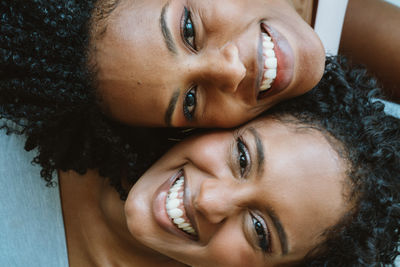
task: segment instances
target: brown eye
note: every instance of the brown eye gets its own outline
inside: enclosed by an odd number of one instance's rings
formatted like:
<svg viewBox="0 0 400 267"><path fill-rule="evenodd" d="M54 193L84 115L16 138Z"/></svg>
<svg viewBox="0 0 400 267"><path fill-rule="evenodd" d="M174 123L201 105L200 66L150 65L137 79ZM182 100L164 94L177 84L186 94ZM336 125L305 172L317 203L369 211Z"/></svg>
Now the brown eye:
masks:
<svg viewBox="0 0 400 267"><path fill-rule="evenodd" d="M258 242L258 246L265 252L269 251L270 249L269 238L267 238L267 234L262 223L255 217L252 215L251 214L252 224L253 222L255 232L257 236Z"/></svg>
<svg viewBox="0 0 400 267"><path fill-rule="evenodd" d="M237 140L238 162L238 163L240 170L240 174L242 178L247 172L249 167L250 157L247 148L243 142L239 137Z"/></svg>
<svg viewBox="0 0 400 267"><path fill-rule="evenodd" d="M184 115L187 120L192 121L193 119L196 106L197 98L196 100L197 89L198 88L194 87L188 91L185 96L183 107L183 111Z"/></svg>
<svg viewBox="0 0 400 267"><path fill-rule="evenodd" d="M194 25L191 18L191 14L189 10L185 7L184 12L184 14L182 26L182 35L185 42L185 43L189 45L191 49L196 50L195 39L195 30Z"/></svg>

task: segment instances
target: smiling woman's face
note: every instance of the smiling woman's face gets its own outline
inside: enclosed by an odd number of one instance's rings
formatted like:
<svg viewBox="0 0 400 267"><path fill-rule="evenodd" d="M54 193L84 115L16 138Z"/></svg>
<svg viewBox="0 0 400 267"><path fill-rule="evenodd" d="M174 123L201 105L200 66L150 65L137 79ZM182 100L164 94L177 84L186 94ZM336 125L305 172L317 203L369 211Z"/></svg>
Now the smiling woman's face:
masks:
<svg viewBox="0 0 400 267"><path fill-rule="evenodd" d="M181 143L172 149L146 172L130 191L125 207L128 228L134 238L146 246L162 254L191 266L273 266L301 259L312 248L321 241L321 235L327 228L336 224L348 209L348 203L343 199L346 193L345 182L345 164L321 133L311 129L300 129L269 118L264 118L248 124L235 131L220 131L192 138Z"/></svg>
<svg viewBox="0 0 400 267"><path fill-rule="evenodd" d="M322 76L324 64L324 51L319 39L313 31L301 18L287 1L280 0L136 0L121 0L107 18L94 24L91 43L91 63L96 66L99 95L107 112L113 117L125 123L133 125L168 126L210 126L228 127L238 125L254 117L279 102L301 94L311 89ZM102 0L106 4L112 0Z"/></svg>

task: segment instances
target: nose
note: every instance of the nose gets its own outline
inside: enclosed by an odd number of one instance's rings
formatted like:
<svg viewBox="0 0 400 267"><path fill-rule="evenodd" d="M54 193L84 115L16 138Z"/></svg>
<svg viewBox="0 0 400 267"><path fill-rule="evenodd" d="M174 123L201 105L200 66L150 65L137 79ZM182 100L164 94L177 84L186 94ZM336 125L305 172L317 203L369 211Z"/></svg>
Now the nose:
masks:
<svg viewBox="0 0 400 267"><path fill-rule="evenodd" d="M225 92L235 93L240 83L246 75L246 69L240 58L238 49L236 45L232 43L228 43L223 46L218 48L208 48L201 59L202 63L200 65L199 72L200 80L206 83L205 87L214 87Z"/></svg>
<svg viewBox="0 0 400 267"><path fill-rule="evenodd" d="M225 182L215 179L207 178L201 185L199 193L194 201L194 208L199 212L211 223L216 224L222 222L226 218L236 213L245 206L245 202L248 201L245 191L238 185L233 183Z"/></svg>

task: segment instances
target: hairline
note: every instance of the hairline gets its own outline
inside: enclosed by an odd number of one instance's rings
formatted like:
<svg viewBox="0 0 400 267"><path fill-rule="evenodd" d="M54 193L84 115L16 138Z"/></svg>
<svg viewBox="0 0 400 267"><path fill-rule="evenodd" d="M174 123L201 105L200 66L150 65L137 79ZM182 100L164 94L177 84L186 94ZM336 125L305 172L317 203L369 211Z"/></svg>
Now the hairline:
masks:
<svg viewBox="0 0 400 267"><path fill-rule="evenodd" d="M343 183L343 191L342 195L346 203L350 205L347 211L339 218L337 222L323 231L320 236L321 240L306 254L304 258L292 263L293 264L302 265L304 261L318 256L322 253L321 249L324 249L324 246L329 239L329 234L344 227L354 215L357 211L353 209L357 208L357 204L360 199L357 195L354 200L355 191L355 185L351 183L352 179L351 178L353 165L349 157L349 152L346 148L345 144L326 129L325 129L323 125L317 122L312 118L309 120L303 120L293 114L281 113L276 114L269 114L268 116L288 126L295 132L317 131L321 134L342 161L345 171L345 175ZM349 196L345 194L346 188L349 192Z"/></svg>
<svg viewBox="0 0 400 267"><path fill-rule="evenodd" d="M107 19L113 12L118 6L121 0L97 0L93 9L91 13L90 19L88 27L89 27L89 37L91 41L94 40L101 39L105 34L107 30Z"/></svg>

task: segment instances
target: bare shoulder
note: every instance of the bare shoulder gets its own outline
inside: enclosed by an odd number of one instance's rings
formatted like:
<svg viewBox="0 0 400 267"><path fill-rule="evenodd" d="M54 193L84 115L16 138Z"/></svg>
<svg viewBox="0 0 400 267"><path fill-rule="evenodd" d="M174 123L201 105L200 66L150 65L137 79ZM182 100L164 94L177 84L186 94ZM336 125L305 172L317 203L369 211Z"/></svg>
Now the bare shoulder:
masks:
<svg viewBox="0 0 400 267"><path fill-rule="evenodd" d="M351 59L354 63L365 65L381 81L388 96L393 100L400 102L400 77L397 72L400 67L400 53L397 52L400 45L400 33L398 29L400 28L400 7L382 0L349 0L347 11L343 27L340 49L340 53ZM391 2L396 3L396 1Z"/></svg>

